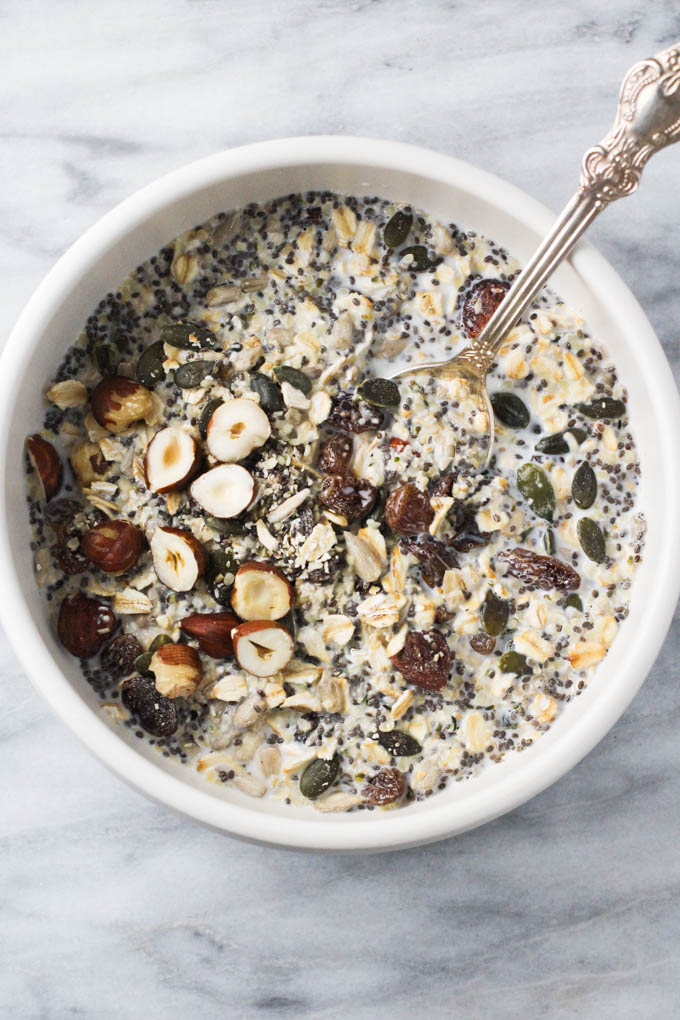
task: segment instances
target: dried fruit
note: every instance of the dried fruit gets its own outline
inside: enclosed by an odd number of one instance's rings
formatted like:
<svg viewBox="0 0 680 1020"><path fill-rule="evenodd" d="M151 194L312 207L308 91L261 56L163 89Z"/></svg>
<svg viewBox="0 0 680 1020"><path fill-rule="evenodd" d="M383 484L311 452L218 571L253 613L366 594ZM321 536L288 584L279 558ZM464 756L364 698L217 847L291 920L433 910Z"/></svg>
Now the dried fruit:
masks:
<svg viewBox="0 0 680 1020"><path fill-rule="evenodd" d="M493 591L489 589L486 594L484 602L481 607L480 618L482 626L487 634L495 637L499 635L505 630L508 621L510 606L508 601L497 596Z"/></svg>
<svg viewBox="0 0 680 1020"><path fill-rule="evenodd" d="M147 448L144 463L147 485L152 492L165 493L182 488L195 476L200 466L201 455L197 442L188 432L177 426L170 426L157 431Z"/></svg>
<svg viewBox="0 0 680 1020"><path fill-rule="evenodd" d="M216 349L220 346L213 333L207 327L188 321L169 323L162 327L161 334L162 340L166 343L177 348L188 350Z"/></svg>
<svg viewBox="0 0 680 1020"><path fill-rule="evenodd" d="M166 359L163 340L159 340L152 344L144 350L138 360L135 373L137 381L147 388L152 388L158 383L164 381L166 374L163 366Z"/></svg>
<svg viewBox="0 0 680 1020"><path fill-rule="evenodd" d="M360 384L357 391L360 397L369 403L377 407L394 409L398 407L400 403L400 395L399 388L396 383L388 379L374 378L366 380Z"/></svg>
<svg viewBox="0 0 680 1020"><path fill-rule="evenodd" d="M331 411L327 419L328 425L344 432L357 434L367 431L374 431L381 428L383 421L382 413L364 400L354 400L348 393L340 393L333 397Z"/></svg>
<svg viewBox="0 0 680 1020"><path fill-rule="evenodd" d="M208 424L206 442L208 450L216 459L225 463L235 463L244 459L254 450L264 445L271 435L271 427L268 417L258 404L247 398L236 398L220 405L214 412Z"/></svg>
<svg viewBox="0 0 680 1020"><path fill-rule="evenodd" d="M123 704L132 715L136 716L141 727L149 734L159 737L168 737L175 733L178 725L177 712L174 702L159 693L151 679L135 676L125 681L121 688L121 699Z"/></svg>
<svg viewBox="0 0 680 1020"><path fill-rule="evenodd" d="M284 403L281 388L276 381L262 373L254 373L250 379L250 387L259 397L260 401L259 405L266 414L270 415L284 410Z"/></svg>
<svg viewBox="0 0 680 1020"><path fill-rule="evenodd" d="M358 520L363 517L371 510L375 503L377 495L377 489L369 482L346 475L329 475L322 481L318 495L318 500L321 505L335 512L344 516L348 523Z"/></svg>
<svg viewBox="0 0 680 1020"><path fill-rule="evenodd" d="M503 300L510 287L509 283L493 279L482 279L473 285L466 295L462 306L462 319L465 331L469 337L474 339L479 335Z"/></svg>
<svg viewBox="0 0 680 1020"><path fill-rule="evenodd" d="M481 632L469 637L469 643L472 648L480 654L489 654L495 649L495 637L487 633Z"/></svg>
<svg viewBox="0 0 680 1020"><path fill-rule="evenodd" d="M420 272L435 268L443 260L439 257L432 257L427 248L423 245L413 245L401 250L399 254L400 261L407 256L411 256L411 260L408 266L409 270Z"/></svg>
<svg viewBox="0 0 680 1020"><path fill-rule="evenodd" d="M180 366L175 370L173 380L175 384L181 388L186 389L195 388L201 385L204 379L218 370L215 362L211 360L195 360L197 361L188 362Z"/></svg>
<svg viewBox="0 0 680 1020"><path fill-rule="evenodd" d="M397 768L387 768L381 770L367 781L362 790L364 800L368 803L377 806L382 806L392 803L400 798L405 790L405 777Z"/></svg>
<svg viewBox="0 0 680 1020"><path fill-rule="evenodd" d="M577 469L573 477L572 484L572 498L575 504L581 509L586 509L590 508L596 499L598 487L595 472L591 466L587 461L583 461Z"/></svg>
<svg viewBox="0 0 680 1020"><path fill-rule="evenodd" d="M318 463L320 470L327 474L345 475L349 467L353 451L353 441L350 435L342 433L335 433L321 443L319 448Z"/></svg>
<svg viewBox="0 0 680 1020"><path fill-rule="evenodd" d="M404 552L413 554L422 565L422 577L426 584L432 587L440 586L443 582L445 573L447 570L458 566L458 560L454 550L449 545L426 533L415 537L404 538L400 543L400 547Z"/></svg>
<svg viewBox="0 0 680 1020"><path fill-rule="evenodd" d="M169 642L162 645L153 652L149 667L154 674L156 690L163 696L173 699L179 697L185 698L191 696L202 681L203 675L201 660L196 649L188 645Z"/></svg>
<svg viewBox="0 0 680 1020"><path fill-rule="evenodd" d="M545 471L539 466L530 462L522 465L517 472L517 485L520 492L535 513L548 521L552 522L556 506L556 501L554 489Z"/></svg>
<svg viewBox="0 0 680 1020"><path fill-rule="evenodd" d="M580 403L576 405L576 410L588 418L598 420L609 420L623 418L626 414L626 406L621 400L615 399L609 396L602 396L595 399L588 403Z"/></svg>
<svg viewBox="0 0 680 1020"><path fill-rule="evenodd" d="M205 569L206 556L201 544L189 530L157 526L150 542L154 568L160 581L174 591L181 592L191 590Z"/></svg>
<svg viewBox="0 0 680 1020"><path fill-rule="evenodd" d="M234 610L242 620L280 620L291 610L295 600L295 588L286 575L271 563L252 561L242 563L236 572L231 599Z"/></svg>
<svg viewBox="0 0 680 1020"><path fill-rule="evenodd" d="M223 402L220 398L213 398L204 406L200 416L198 424L199 432L202 438L205 439L207 435L207 431L210 420L214 412L220 407Z"/></svg>
<svg viewBox="0 0 680 1020"><path fill-rule="evenodd" d="M298 369L285 365L275 366L273 371L276 378L279 383L286 383L301 391L306 397L310 396L312 389L312 382L310 378Z"/></svg>
<svg viewBox="0 0 680 1020"><path fill-rule="evenodd" d="M97 655L115 630L116 624L115 615L107 604L78 592L65 597L60 606L57 625L58 636L63 646L73 655L81 659L87 659Z"/></svg>
<svg viewBox="0 0 680 1020"><path fill-rule="evenodd" d="M483 547L490 542L493 533L480 531L475 518L479 508L470 502L457 507L455 513L455 531L454 536L450 541L451 546L458 552L463 553Z"/></svg>
<svg viewBox="0 0 680 1020"><path fill-rule="evenodd" d="M39 435L35 434L26 438L26 447L30 460L38 476L45 500L51 500L59 490L62 479L62 463L53 445Z"/></svg>
<svg viewBox="0 0 680 1020"><path fill-rule="evenodd" d="M145 543L144 534L128 520L107 520L92 528L83 535L81 542L82 551L88 559L106 573L119 574L131 569L137 561L143 550Z"/></svg>
<svg viewBox="0 0 680 1020"><path fill-rule="evenodd" d="M543 437L537 442L535 447L536 451L549 455L559 455L568 454L570 450L569 444L566 438L568 434L572 435L576 443L580 445L587 438L587 432L579 428L571 428L561 432L555 433L551 435Z"/></svg>
<svg viewBox="0 0 680 1020"><path fill-rule="evenodd" d="M101 654L101 666L112 678L117 680L134 672L135 668L135 662L142 653L142 647L135 635L123 633L115 637L106 645Z"/></svg>
<svg viewBox="0 0 680 1020"><path fill-rule="evenodd" d="M557 590L564 591L575 590L579 588L581 581L579 574L569 565L551 556L541 555L527 548L517 547L499 554L499 559L506 563L508 572L531 586L546 590Z"/></svg>
<svg viewBox="0 0 680 1020"><path fill-rule="evenodd" d="M335 781L340 771L340 757L337 753L330 759L318 758L309 763L301 775L299 785L300 793L308 799L314 800L321 796Z"/></svg>
<svg viewBox="0 0 680 1020"><path fill-rule="evenodd" d="M407 634L403 649L391 658L395 668L401 672L405 680L427 690L441 690L448 681L453 662L453 657L444 635L438 631L411 631Z"/></svg>
<svg viewBox="0 0 680 1020"><path fill-rule="evenodd" d="M197 641L201 651L213 658L225 658L233 655L233 644L230 632L242 622L231 612L217 612L215 613L196 613L186 617L180 621L180 628L183 632Z"/></svg>
<svg viewBox="0 0 680 1020"><path fill-rule="evenodd" d="M379 744L383 747L394 757L409 757L417 755L422 752L422 748L416 739L409 734L400 730L382 731L379 730L377 736Z"/></svg>
<svg viewBox="0 0 680 1020"><path fill-rule="evenodd" d="M518 429L527 427L530 421L530 414L525 404L516 394L507 392L498 392L489 396L496 418L509 428Z"/></svg>
<svg viewBox="0 0 680 1020"><path fill-rule="evenodd" d="M414 483L406 483L390 492L385 505L385 520L389 527L401 535L415 535L426 532L434 519L434 513L427 494L419 490Z"/></svg>
<svg viewBox="0 0 680 1020"><path fill-rule="evenodd" d="M294 647L292 637L283 624L273 621L262 620L243 623L233 631L232 637L235 656L240 666L254 676L267 677L279 672L287 665L293 655Z"/></svg>
<svg viewBox="0 0 680 1020"><path fill-rule="evenodd" d="M91 398L91 410L98 423L103 427L114 433L121 432L140 420L148 421L153 417L155 409L153 394L139 382L122 376L109 376L101 380L92 393Z"/></svg>
<svg viewBox="0 0 680 1020"><path fill-rule="evenodd" d="M532 671L525 656L511 649L507 651L500 657L499 666L502 673L512 673L519 676L525 675L529 675Z"/></svg>
<svg viewBox="0 0 680 1020"><path fill-rule="evenodd" d="M393 249L399 247L406 240L413 224L413 214L404 210L397 210L390 219L386 225L383 232L383 241L386 247Z"/></svg>
<svg viewBox="0 0 680 1020"><path fill-rule="evenodd" d="M590 518L585 517L580 519L577 524L577 534L583 551L588 558L593 561L599 563L603 562L606 557L606 542L604 534L598 524Z"/></svg>
<svg viewBox="0 0 680 1020"><path fill-rule="evenodd" d="M237 464L222 464L198 476L191 486L191 495L198 504L212 516L219 519L236 517L244 511L252 502L254 494L254 480L249 471Z"/></svg>

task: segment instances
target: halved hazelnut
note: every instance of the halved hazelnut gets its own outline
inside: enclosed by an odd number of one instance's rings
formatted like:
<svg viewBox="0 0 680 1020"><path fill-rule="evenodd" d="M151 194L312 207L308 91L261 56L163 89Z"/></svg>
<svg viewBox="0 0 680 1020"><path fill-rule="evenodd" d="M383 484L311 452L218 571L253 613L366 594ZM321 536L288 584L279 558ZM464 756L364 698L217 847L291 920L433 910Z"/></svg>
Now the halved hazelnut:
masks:
<svg viewBox="0 0 680 1020"><path fill-rule="evenodd" d="M55 496L60 487L62 479L62 466L60 458L52 444L39 435L35 434L27 437L26 442L27 451L31 462L38 476L43 492L45 500L49 500Z"/></svg>
<svg viewBox="0 0 680 1020"><path fill-rule="evenodd" d="M116 629L116 618L110 607L105 603L79 592L65 597L60 606L57 624L57 632L62 645L73 655L81 659L87 659L97 655Z"/></svg>
<svg viewBox="0 0 680 1020"><path fill-rule="evenodd" d="M228 463L234 463L244 459L254 450L262 446L271 435L271 427L268 417L261 407L252 400L245 398L236 398L220 405L213 413L208 424L206 442L208 450L217 460Z"/></svg>
<svg viewBox="0 0 680 1020"><path fill-rule="evenodd" d="M92 393L91 398L91 410L98 423L103 427L114 433L122 432L135 422L152 418L155 410L153 394L145 387L135 380L121 376L109 376L101 380Z"/></svg>
<svg viewBox="0 0 680 1020"><path fill-rule="evenodd" d="M223 464L208 471L198 477L191 485L191 494L194 500L211 515L217 518L228 518L235 517L248 507L252 501L254 493L254 481L252 475L244 468L235 464Z"/></svg>
<svg viewBox="0 0 680 1020"><path fill-rule="evenodd" d="M108 464L98 444L86 441L75 446L70 455L71 465L79 483L82 488L87 488L95 481L103 477L107 470Z"/></svg>
<svg viewBox="0 0 680 1020"><path fill-rule="evenodd" d="M232 632L234 653L239 664L243 669L255 676L262 677L271 676L285 668L293 656L294 646L292 636L282 624L265 620L245 622Z"/></svg>
<svg viewBox="0 0 680 1020"><path fill-rule="evenodd" d="M107 520L93 527L83 535L81 542L81 550L89 560L105 572L114 574L123 573L135 565L144 547L145 541L144 533L127 520Z"/></svg>
<svg viewBox="0 0 680 1020"><path fill-rule="evenodd" d="M205 614L196 613L184 618L180 622L180 627L183 632L197 641L201 651L213 658L226 658L233 654L232 630L242 622L232 613L225 611Z"/></svg>
<svg viewBox="0 0 680 1020"><path fill-rule="evenodd" d="M149 667L154 674L156 690L167 698L188 697L193 693L204 677L200 657L196 649L188 645L168 643L157 649L152 656Z"/></svg>
<svg viewBox="0 0 680 1020"><path fill-rule="evenodd" d="M247 561L240 566L236 573L231 599L234 610L245 621L261 620L278 620L285 616L292 608L295 598L295 589L284 573L270 563L253 561Z"/></svg>
<svg viewBox="0 0 680 1020"><path fill-rule="evenodd" d="M171 426L162 429L155 434L148 446L145 457L145 473L148 487L152 492L164 493L183 487L195 476L200 464L200 451L195 439L181 427Z"/></svg>
<svg viewBox="0 0 680 1020"><path fill-rule="evenodd" d="M154 568L160 581L174 591L181 592L192 589L203 572L206 564L206 554L201 544L189 530L158 526L155 530L150 542Z"/></svg>

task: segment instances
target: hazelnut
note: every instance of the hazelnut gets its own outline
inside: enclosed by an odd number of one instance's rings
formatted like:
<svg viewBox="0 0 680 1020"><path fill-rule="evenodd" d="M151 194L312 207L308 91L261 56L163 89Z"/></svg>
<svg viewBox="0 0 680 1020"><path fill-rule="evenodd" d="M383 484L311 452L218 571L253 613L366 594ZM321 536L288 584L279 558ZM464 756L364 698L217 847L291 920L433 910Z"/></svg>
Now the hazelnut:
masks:
<svg viewBox="0 0 680 1020"><path fill-rule="evenodd" d="M103 427L114 433L122 432L137 421L148 421L153 418L155 407L153 395L148 389L135 380L121 376L109 376L101 380L94 390L91 397L91 410L98 423Z"/></svg>
<svg viewBox="0 0 680 1020"><path fill-rule="evenodd" d="M188 483L195 476L200 464L200 451L194 438L181 427L171 426L160 430L155 434L148 446L145 457L145 474L148 487L153 492L164 493L179 489Z"/></svg>
<svg viewBox="0 0 680 1020"><path fill-rule="evenodd" d="M129 521L119 520L107 520L97 525L85 533L81 541L81 550L89 560L105 572L115 574L123 573L135 565L144 547L145 541L143 533Z"/></svg>
<svg viewBox="0 0 680 1020"><path fill-rule="evenodd" d="M253 500L254 492L254 480L249 471L237 464L223 464L200 475L191 485L191 494L194 500L212 516L222 519L235 517L247 508Z"/></svg>
<svg viewBox="0 0 680 1020"><path fill-rule="evenodd" d="M116 626L116 618L109 606L99 600L88 597L79 592L65 597L60 606L57 625L58 636L63 646L73 655L82 659L87 659L97 655L103 646L113 633Z"/></svg>
<svg viewBox="0 0 680 1020"><path fill-rule="evenodd" d="M86 441L77 445L71 452L70 459L73 470L79 483L82 488L87 488L95 481L103 477L106 473L108 464L98 444Z"/></svg>
<svg viewBox="0 0 680 1020"><path fill-rule="evenodd" d="M27 451L31 462L39 478L45 500L50 500L55 496L60 487L63 473L61 461L53 445L38 434L27 437L26 442Z"/></svg>
<svg viewBox="0 0 680 1020"><path fill-rule="evenodd" d="M271 676L281 671L293 657L294 646L292 637L286 628L280 623L264 620L243 623L233 631L232 636L235 656L240 666L254 676L265 677Z"/></svg>
<svg viewBox="0 0 680 1020"><path fill-rule="evenodd" d="M295 589L284 573L270 563L253 561L247 561L240 566L236 573L231 598L233 610L245 621L259 620L276 620L285 616L292 608L295 598Z"/></svg>
<svg viewBox="0 0 680 1020"><path fill-rule="evenodd" d="M158 526L155 530L150 542L154 568L160 581L174 591L183 592L192 589L203 572L206 564L206 554L201 544L189 530Z"/></svg>

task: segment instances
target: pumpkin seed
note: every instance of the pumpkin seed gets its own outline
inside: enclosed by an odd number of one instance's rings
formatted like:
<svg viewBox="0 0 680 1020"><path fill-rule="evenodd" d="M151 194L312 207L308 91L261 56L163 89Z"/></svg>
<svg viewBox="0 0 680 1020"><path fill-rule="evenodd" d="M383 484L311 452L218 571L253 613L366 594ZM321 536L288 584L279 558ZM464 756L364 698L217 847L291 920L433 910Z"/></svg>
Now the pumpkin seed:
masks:
<svg viewBox="0 0 680 1020"><path fill-rule="evenodd" d="M189 362L177 368L174 374L174 383L178 386L184 389L198 387L206 377L215 371L215 362L204 360L196 360L198 361Z"/></svg>
<svg viewBox="0 0 680 1020"><path fill-rule="evenodd" d="M502 655L499 661L499 666L502 673L512 673L519 676L525 675L529 675L532 671L525 656L513 650L509 650Z"/></svg>
<svg viewBox="0 0 680 1020"><path fill-rule="evenodd" d="M403 210L398 210L390 219L384 229L383 236L383 240L386 247L393 249L402 244L407 238L413 223L413 215Z"/></svg>
<svg viewBox="0 0 680 1020"><path fill-rule="evenodd" d="M552 522L556 506L556 500L553 487L545 471L537 465L532 463L525 463L517 470L517 484L520 492L527 501L534 512L541 517Z"/></svg>
<svg viewBox="0 0 680 1020"><path fill-rule="evenodd" d="M117 373L119 359L118 354L112 345L108 343L100 343L94 349L94 359L100 372L105 376L115 376Z"/></svg>
<svg viewBox="0 0 680 1020"><path fill-rule="evenodd" d="M501 423L510 428L517 429L524 428L529 424L530 414L525 404L516 394L507 392L499 392L491 395L490 399L495 415Z"/></svg>
<svg viewBox="0 0 680 1020"><path fill-rule="evenodd" d="M149 669L152 656L152 652L148 651L141 654L135 658L133 665L136 672L143 676L150 675L150 669Z"/></svg>
<svg viewBox="0 0 680 1020"><path fill-rule="evenodd" d="M151 388L164 380L166 374L162 364L165 360L164 342L160 339L145 349L138 360L136 368L136 379L145 386Z"/></svg>
<svg viewBox="0 0 680 1020"><path fill-rule="evenodd" d="M591 466L587 461L583 461L579 466L573 477L572 484L572 497L576 505L581 509L587 509L591 507L594 502L597 495L598 488L596 476Z"/></svg>
<svg viewBox="0 0 680 1020"><path fill-rule="evenodd" d="M358 388L358 393L360 397L375 406L386 408L395 408L399 406L400 402L400 393L397 384L390 380L379 378L365 380Z"/></svg>
<svg viewBox="0 0 680 1020"><path fill-rule="evenodd" d="M231 607L231 592L237 567L236 559L229 551L222 549L211 551L205 574L205 578L208 589L216 601L222 605Z"/></svg>
<svg viewBox="0 0 680 1020"><path fill-rule="evenodd" d="M166 633L159 633L152 641L149 647L149 652L153 653L166 644L172 643L172 639Z"/></svg>
<svg viewBox="0 0 680 1020"><path fill-rule="evenodd" d="M547 554L551 556L554 555L556 549L556 545L554 533L552 529L547 529L544 535L544 547Z"/></svg>
<svg viewBox="0 0 680 1020"><path fill-rule="evenodd" d="M408 268L417 272L422 272L435 267L443 260L441 258L437 259L431 258L427 248L422 245L415 245L403 249L399 254L400 260L408 255L412 255L412 260Z"/></svg>
<svg viewBox="0 0 680 1020"><path fill-rule="evenodd" d="M567 434L571 434L579 446L586 438L587 434L586 430L575 427L544 437L537 442L535 447L536 451L550 455L561 455L570 453L570 448L566 438Z"/></svg>
<svg viewBox="0 0 680 1020"><path fill-rule="evenodd" d="M260 397L260 406L268 415L285 410L281 389L278 383L263 373L254 373L250 379L250 388Z"/></svg>
<svg viewBox="0 0 680 1020"><path fill-rule="evenodd" d="M337 777L340 770L340 757L336 753L331 760L317 758L305 768L300 779L299 788L302 795L311 800L315 800L331 786Z"/></svg>
<svg viewBox="0 0 680 1020"><path fill-rule="evenodd" d="M583 605L580 597L577 593L573 592L565 597L560 604L564 607L574 608L580 612L583 612Z"/></svg>
<svg viewBox="0 0 680 1020"><path fill-rule="evenodd" d="M205 439L207 435L207 432L210 420L215 411L224 402L217 398L213 398L204 406L198 424L200 435Z"/></svg>
<svg viewBox="0 0 680 1020"><path fill-rule="evenodd" d="M283 365L274 367L274 375L279 382L285 382L302 392L306 396L310 396L312 389L312 381L301 371L290 366Z"/></svg>
<svg viewBox="0 0 680 1020"><path fill-rule="evenodd" d="M243 535L245 532L244 522L234 518L225 518L223 519L210 516L205 516L206 524L214 530L221 534L230 536Z"/></svg>
<svg viewBox="0 0 680 1020"><path fill-rule="evenodd" d="M486 594L484 602L482 606L480 619L483 628L487 634L495 637L501 634L505 628L507 624L509 613L509 602L497 596L489 589Z"/></svg>
<svg viewBox="0 0 680 1020"><path fill-rule="evenodd" d="M584 517L579 520L577 526L577 534L583 551L588 558L597 563L603 562L606 556L606 542L604 534L598 524L591 518Z"/></svg>
<svg viewBox="0 0 680 1020"><path fill-rule="evenodd" d="M207 349L216 349L219 345L213 333L204 326L189 321L165 324L162 328L161 335L163 341L174 347L187 350Z"/></svg>
<svg viewBox="0 0 680 1020"><path fill-rule="evenodd" d="M626 406L622 401L608 396L601 396L588 403L580 403L576 405L576 410L589 418L597 420L616 419L626 416Z"/></svg>
<svg viewBox="0 0 680 1020"><path fill-rule="evenodd" d="M414 737L407 733L397 730L387 731L385 732L378 730L378 742L383 747L394 757L407 756L414 756L422 752L422 747Z"/></svg>

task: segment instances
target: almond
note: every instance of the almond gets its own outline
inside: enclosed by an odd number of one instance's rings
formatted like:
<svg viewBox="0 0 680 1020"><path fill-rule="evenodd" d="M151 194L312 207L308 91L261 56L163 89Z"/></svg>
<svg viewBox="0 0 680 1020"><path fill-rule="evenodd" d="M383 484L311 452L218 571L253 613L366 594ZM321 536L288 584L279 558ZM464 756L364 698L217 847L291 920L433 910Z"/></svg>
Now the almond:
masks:
<svg viewBox="0 0 680 1020"><path fill-rule="evenodd" d="M31 462L39 478L45 501L50 500L55 496L61 485L63 471L61 462L56 450L53 445L39 435L35 434L27 437L26 442L27 451Z"/></svg>
<svg viewBox="0 0 680 1020"><path fill-rule="evenodd" d="M189 697L201 682L203 675L201 660L196 649L188 645L167 643L154 652L149 667L155 677L155 686L158 692L167 698Z"/></svg>
<svg viewBox="0 0 680 1020"><path fill-rule="evenodd" d="M285 616L292 608L295 598L295 589L284 573L270 563L251 561L247 561L240 566L236 573L231 597L232 607L242 620L277 620Z"/></svg>
<svg viewBox="0 0 680 1020"><path fill-rule="evenodd" d="M235 629L232 634L235 656L240 666L254 676L263 677L271 676L283 669L293 656L293 639L284 626L275 622L264 620L245 622Z"/></svg>
<svg viewBox="0 0 680 1020"><path fill-rule="evenodd" d="M180 427L172 426L160 430L155 434L147 448L144 463L147 486L153 492L163 493L182 488L194 477L200 467L200 451L195 439Z"/></svg>
<svg viewBox="0 0 680 1020"><path fill-rule="evenodd" d="M206 557L203 547L190 531L180 529L158 526L152 536L150 544L154 567L159 580L174 591L182 592L191 590L205 569Z"/></svg>
<svg viewBox="0 0 680 1020"><path fill-rule="evenodd" d="M58 636L63 646L73 655L81 659L88 659L98 654L107 640L114 632L116 625L115 615L108 605L96 599L90 598L79 592L65 597L60 606L57 625Z"/></svg>
<svg viewBox="0 0 680 1020"><path fill-rule="evenodd" d="M136 422L152 418L156 409L152 392L137 381L121 376L110 376L101 380L94 390L91 397L91 409L95 419L103 427L114 433L122 432Z"/></svg>
<svg viewBox="0 0 680 1020"><path fill-rule="evenodd" d="M231 633L241 622L234 614L225 611L205 614L196 613L184 618L180 622L180 628L183 632L197 641L201 651L213 658L225 658L233 655L233 646Z"/></svg>
<svg viewBox="0 0 680 1020"><path fill-rule="evenodd" d="M191 485L191 494L194 500L212 516L222 519L235 517L247 508L253 499L255 489L252 475L244 468L235 464L223 464L200 475Z"/></svg>
<svg viewBox="0 0 680 1020"><path fill-rule="evenodd" d="M100 523L84 534L81 541L82 552L93 563L106 573L119 574L131 569L137 561L145 545L144 534L130 522L122 520L112 520Z"/></svg>
<svg viewBox="0 0 680 1020"><path fill-rule="evenodd" d="M213 413L208 424L206 442L209 453L221 462L234 463L242 460L266 442L271 433L271 426L266 414L258 404L247 398L236 398L220 405Z"/></svg>

